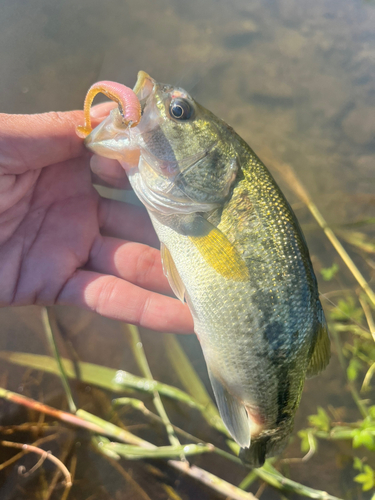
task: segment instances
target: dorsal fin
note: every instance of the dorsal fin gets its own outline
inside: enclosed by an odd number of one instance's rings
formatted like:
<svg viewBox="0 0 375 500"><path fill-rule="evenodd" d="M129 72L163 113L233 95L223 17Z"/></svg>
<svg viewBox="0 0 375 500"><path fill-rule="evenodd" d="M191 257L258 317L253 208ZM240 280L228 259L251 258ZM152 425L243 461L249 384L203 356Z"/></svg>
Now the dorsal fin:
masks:
<svg viewBox="0 0 375 500"><path fill-rule="evenodd" d="M320 324L318 330L317 338L315 346L307 371L306 376L309 377L316 375L324 369L328 365L330 357L330 342L327 325L324 315L323 311L319 303L320 309Z"/></svg>

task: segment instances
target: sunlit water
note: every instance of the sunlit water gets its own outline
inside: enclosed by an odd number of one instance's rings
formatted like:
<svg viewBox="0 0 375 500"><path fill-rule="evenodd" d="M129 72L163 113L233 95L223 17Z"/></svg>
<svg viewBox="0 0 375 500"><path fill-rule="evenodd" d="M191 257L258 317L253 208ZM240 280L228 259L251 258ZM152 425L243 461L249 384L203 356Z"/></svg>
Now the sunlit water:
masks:
<svg viewBox="0 0 375 500"><path fill-rule="evenodd" d="M232 125L271 169L277 161L291 164L328 221L337 224L375 216L375 3L350 0L257 0L205 0L69 1L57 2L41 1L27 2L3 0L0 7L0 111L11 113L24 113L81 108L86 89L99 79L115 80L133 86L138 70L143 69L157 80L185 87L201 103ZM74 309L59 308L57 312L63 332L81 360L138 373L118 323ZM345 496L353 472L347 458L350 450L322 442L318 455L307 464L291 464L289 473L292 478L305 484L341 496ZM141 498L131 486L120 495L117 490L122 484L111 467L82 445L78 453L77 488L70 494L73 499ZM357 419L335 353L324 375L307 382L296 422L296 430L307 426L306 416L315 412L317 405L343 407L347 418ZM0 350L48 353L37 308L0 310ZM0 369L1 385L21 391L37 399L42 395L53 406L64 405L64 395L59 382L54 377L44 376L40 388L36 384L37 372L27 372L3 363ZM169 498L159 483L168 480L183 498L220 498L208 490L165 469L168 478L158 478L140 463L128 463L128 472L155 498ZM311 218L279 175L275 174L304 227L316 270L336 262L343 266L328 243L312 223ZM178 384L166 359L157 334L146 332L143 338L155 378ZM16 467L10 475L0 470L0 497L5 499L26 498L24 489L33 479L18 478ZM245 472L208 456L199 456L194 462L237 484ZM202 439L216 439L193 417L171 407L171 419ZM102 401L96 391L81 386L76 388L81 406L99 414L111 398ZM207 383L207 375L197 339L188 337L183 342L199 374ZM18 423L38 417L0 402L2 424ZM321 292L354 285L345 271L339 282L321 284ZM285 453L287 457L301 456L297 437ZM353 259L367 272L362 260L353 252ZM268 490L265 498L279 498L278 494ZM72 432L66 431L65 441L73 439Z"/></svg>

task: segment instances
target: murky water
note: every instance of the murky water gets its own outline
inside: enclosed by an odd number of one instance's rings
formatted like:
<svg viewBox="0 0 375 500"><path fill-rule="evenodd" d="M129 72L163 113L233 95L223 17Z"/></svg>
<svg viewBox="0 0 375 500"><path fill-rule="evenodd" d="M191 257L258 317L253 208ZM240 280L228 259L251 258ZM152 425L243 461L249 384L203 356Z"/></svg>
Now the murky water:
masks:
<svg viewBox="0 0 375 500"><path fill-rule="evenodd" d="M233 126L271 169L280 161L291 165L328 221L335 225L375 216L375 4L371 1L347 0L188 0L123 0L93 1L3 0L0 7L0 111L10 113L30 113L81 108L87 87L99 79L118 80L132 87L138 70L143 69L157 80L186 87L197 100ZM139 373L118 323L75 309L58 308L57 313L65 344L61 346L64 355L72 356L71 344L81 360ZM77 486L71 491L71 499L143 498L131 480L123 481L116 470L83 444L77 451ZM339 496L348 496L348 478L354 474L346 459L351 451L340 446L322 442L318 455L307 464L291 463L289 473L294 480ZM344 407L347 419L357 419L335 353L324 375L307 382L296 422L296 430L306 427L306 415L316 413L316 405ZM0 311L0 350L47 354L48 349L41 326L39 309L31 307ZM183 499L221 497L164 467L161 473L139 462L127 462L124 467L152 498L174 498L162 486L163 482L170 484ZM0 369L1 385L39 399L43 397L46 403L66 409L65 397L59 382L55 377L22 370L2 361ZM306 228L306 234L316 270L339 262L343 272L340 282L321 283L321 292L354 286L343 265L277 171L275 176L295 208L297 215ZM171 366L167 363L159 335L144 331L144 343L155 378L178 385ZM0 471L0 495L2 499L30 498L27 493L36 479L19 477L15 467L12 472ZM112 396L81 385L75 387L80 406L107 418L105 408ZM245 474L243 469L221 462L215 457L203 455L193 461L237 485ZM171 406L171 420L202 439L221 441L193 416ZM0 401L1 425L37 420L38 416ZM207 376L199 345L194 337L181 339L199 374L207 383ZM71 455L75 437L73 430L67 429L60 435L59 452ZM353 258L368 278L374 256L365 256L370 266L365 265L363 255L351 249ZM297 437L285 453L286 457L301 456ZM264 498L280 498L278 494L267 488ZM47 465L46 481L50 481L52 472ZM29 458L25 463L28 468L36 462ZM83 434L79 439L84 443L89 437ZM50 498L60 498L58 491ZM12 455L4 454L1 461Z"/></svg>

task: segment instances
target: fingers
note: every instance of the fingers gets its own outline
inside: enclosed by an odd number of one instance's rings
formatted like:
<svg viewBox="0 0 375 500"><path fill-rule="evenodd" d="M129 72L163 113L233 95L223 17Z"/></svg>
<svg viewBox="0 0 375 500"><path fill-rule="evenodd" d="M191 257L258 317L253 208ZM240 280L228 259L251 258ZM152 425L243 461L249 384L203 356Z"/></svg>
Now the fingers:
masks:
<svg viewBox="0 0 375 500"><path fill-rule="evenodd" d="M172 293L167 279L164 275L159 251L146 245L129 241L125 242L117 238L105 237L98 237L91 250L90 257L86 267L93 271L116 276L136 285L146 289L172 295Z"/></svg>
<svg viewBox="0 0 375 500"><path fill-rule="evenodd" d="M65 305L74 305L86 308L107 317L158 331L178 333L193 333L193 322L188 306L175 299L145 290L114 276L108 276L89 271L79 270L68 281L59 295L57 303Z"/></svg>
<svg viewBox="0 0 375 500"><path fill-rule="evenodd" d="M111 101L107 101L94 106L93 105L90 111L90 114L92 119L100 122L101 121L109 114L111 110L117 107L119 105L115 102Z"/></svg>
<svg viewBox="0 0 375 500"><path fill-rule="evenodd" d="M103 234L146 244L153 247L159 247L159 241L153 228L152 224L145 208L122 202L101 198L99 202L99 223L101 231Z"/></svg>
<svg viewBox="0 0 375 500"><path fill-rule="evenodd" d="M37 169L83 155L87 153L82 140L76 133L76 126L84 124L83 111L71 111L67 112L53 112L30 115L20 115L0 114L0 174L20 174L31 169ZM91 111L94 127L117 105L111 101L93 107Z"/></svg>
<svg viewBox="0 0 375 500"><path fill-rule="evenodd" d="M115 180L109 179L106 181L95 174L91 172L91 179L93 184L97 186L103 186L103 187L119 189L128 191L132 189L129 182L127 178L125 178L122 180Z"/></svg>
<svg viewBox="0 0 375 500"><path fill-rule="evenodd" d="M121 166L117 160L101 157L94 155L90 161L90 166L93 173L92 179L94 183L101 185L123 189L130 189L131 187L127 176L124 169Z"/></svg>
<svg viewBox="0 0 375 500"><path fill-rule="evenodd" d="M120 164L117 160L102 157L94 154L90 161L91 170L98 180L98 184L110 185L114 187L121 187L125 189L131 188L129 182L127 179L126 171L138 166L140 151L138 150L123 150L123 159Z"/></svg>
<svg viewBox="0 0 375 500"><path fill-rule="evenodd" d="M85 154L83 142L75 133L76 126L83 123L83 113L79 110L69 112L54 112L32 115L12 115L0 114L0 173L7 173L20 174L30 169L42 168L48 165L62 162Z"/></svg>

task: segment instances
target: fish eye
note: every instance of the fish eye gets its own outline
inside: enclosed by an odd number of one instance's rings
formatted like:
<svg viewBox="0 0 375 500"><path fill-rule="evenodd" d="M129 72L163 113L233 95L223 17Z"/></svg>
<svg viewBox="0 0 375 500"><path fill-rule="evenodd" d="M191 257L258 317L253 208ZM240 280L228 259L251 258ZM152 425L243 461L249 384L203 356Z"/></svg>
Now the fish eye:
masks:
<svg viewBox="0 0 375 500"><path fill-rule="evenodd" d="M172 99L169 109L170 115L174 118L178 120L187 120L191 117L193 113L193 109L189 102L187 100L183 99L174 99L173 101Z"/></svg>

